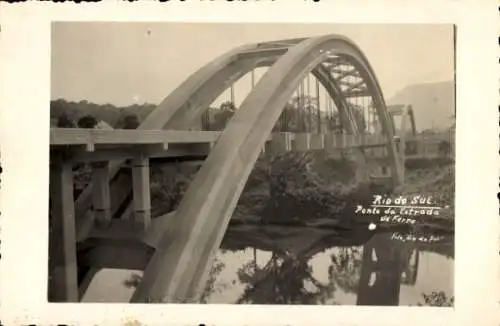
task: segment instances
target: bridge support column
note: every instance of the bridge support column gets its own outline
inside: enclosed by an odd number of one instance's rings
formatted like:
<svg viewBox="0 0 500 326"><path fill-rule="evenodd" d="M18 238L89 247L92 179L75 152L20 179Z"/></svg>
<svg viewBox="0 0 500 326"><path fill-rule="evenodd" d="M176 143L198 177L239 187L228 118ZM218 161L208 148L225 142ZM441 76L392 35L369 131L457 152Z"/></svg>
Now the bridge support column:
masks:
<svg viewBox="0 0 500 326"><path fill-rule="evenodd" d="M71 164L59 162L51 166L50 177L50 184L52 201L51 218L50 255L49 282L49 301L54 302L78 302L78 291L77 266L76 249L75 218L75 213L73 191L73 173Z"/></svg>
<svg viewBox="0 0 500 326"><path fill-rule="evenodd" d="M110 204L110 187L109 183L110 179L109 163L107 162L92 163L92 173L93 195L93 202L96 226L99 228L104 228L108 227L111 221Z"/></svg>
<svg viewBox="0 0 500 326"><path fill-rule="evenodd" d="M145 230L149 227L151 220L151 209L150 186L149 159L141 157L133 160L132 172L133 182L133 219L140 224L143 230Z"/></svg>
<svg viewBox="0 0 500 326"><path fill-rule="evenodd" d="M400 138L399 149L399 153L400 153L399 157L401 166L401 171L403 180L404 182L405 174L405 170L406 150L406 138L404 135Z"/></svg>

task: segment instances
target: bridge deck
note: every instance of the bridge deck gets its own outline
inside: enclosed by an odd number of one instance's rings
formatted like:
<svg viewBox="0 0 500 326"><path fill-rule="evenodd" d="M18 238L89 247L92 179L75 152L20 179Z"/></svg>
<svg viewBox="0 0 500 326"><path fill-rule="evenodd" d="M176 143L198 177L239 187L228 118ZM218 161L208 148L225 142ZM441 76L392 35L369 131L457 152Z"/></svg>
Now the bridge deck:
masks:
<svg viewBox="0 0 500 326"><path fill-rule="evenodd" d="M114 129L110 130L96 129L68 128L51 128L50 133L50 146L85 145L92 151L95 145L137 145L160 144L182 144L211 143L216 142L223 132L219 131L201 131L171 130L132 130ZM361 135L339 134L321 134L280 132L269 135L268 141L272 141L277 136L286 138L290 140L304 141L308 143L322 141L330 142L336 147L357 147L382 146L388 143L381 135Z"/></svg>
<svg viewBox="0 0 500 326"><path fill-rule="evenodd" d="M63 149L67 159L76 162L94 162L146 157L171 160L185 159L192 160L203 160L209 153L213 145L222 135L222 131L176 130L128 130L114 129L108 130L72 128L51 128L50 133L50 141L51 149L56 151ZM368 150L366 154L371 158L386 158L384 148L387 144L387 139L380 135L366 134L358 135L325 133L327 134L275 132L269 135L266 145L263 151L267 153L279 153L290 151L324 150L329 151L349 150L355 148L363 148ZM453 141L449 135L407 135L404 140L416 142L416 153L406 153L406 159L411 158L439 156L435 148L444 140ZM395 136L394 142L399 142L399 137Z"/></svg>
<svg viewBox="0 0 500 326"><path fill-rule="evenodd" d="M128 144L132 145L143 144L185 143L204 143L216 141L222 132L211 131L157 130L133 130L113 129L109 130L97 129L65 128L52 128L50 131L50 145L89 145L94 144L107 145Z"/></svg>

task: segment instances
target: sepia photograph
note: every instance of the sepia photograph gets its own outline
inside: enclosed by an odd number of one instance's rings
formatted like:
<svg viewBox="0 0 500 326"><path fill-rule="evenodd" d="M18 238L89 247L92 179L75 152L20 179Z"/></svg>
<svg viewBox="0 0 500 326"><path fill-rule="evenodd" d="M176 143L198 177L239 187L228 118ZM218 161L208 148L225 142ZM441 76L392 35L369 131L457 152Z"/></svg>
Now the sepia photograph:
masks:
<svg viewBox="0 0 500 326"><path fill-rule="evenodd" d="M333 24L125 22L64 22L51 23L49 235L47 297L49 302L120 303L406 306L454 307L455 268L455 26L451 24Z"/></svg>

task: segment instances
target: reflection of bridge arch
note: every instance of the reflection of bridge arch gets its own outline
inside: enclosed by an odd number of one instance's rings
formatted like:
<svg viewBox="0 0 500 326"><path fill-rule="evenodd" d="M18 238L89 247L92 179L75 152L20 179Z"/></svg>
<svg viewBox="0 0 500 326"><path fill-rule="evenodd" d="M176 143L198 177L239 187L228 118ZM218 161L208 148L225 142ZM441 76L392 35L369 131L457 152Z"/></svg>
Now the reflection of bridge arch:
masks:
<svg viewBox="0 0 500 326"><path fill-rule="evenodd" d="M358 288L357 305L399 305L399 299L401 284L415 284L418 272L419 256L419 251L416 246L409 243L396 242L390 239L390 234L377 234L363 247L363 263Z"/></svg>
<svg viewBox="0 0 500 326"><path fill-rule="evenodd" d="M213 251L219 246L230 218L249 174L266 140L286 103L303 77L310 72L317 70L317 66L341 57L350 62L358 72L366 89L371 95L388 142L387 149L393 164L394 176L400 174L400 166L392 140L393 134L383 96L373 71L363 53L348 39L337 36L324 36L304 40L291 47L286 47L285 53L280 56L244 101L210 153L180 204L176 214L175 224L164 235L153 257L145 270L144 279L131 300L140 302L149 298L158 299L166 297L170 302L185 298L193 299L200 295L199 287L206 276ZM174 124L182 128L188 127L188 121L200 116L202 108L192 100L184 104L179 101L183 109L167 109L162 105L144 123L140 128L174 127ZM206 71L196 73L189 83L189 89L193 89L206 78ZM234 54L241 57L260 56L261 51L256 47ZM182 95L175 91L171 98L176 99ZM221 69L207 67L210 72ZM344 111L344 117L347 121L349 113ZM348 92L352 89L348 87L343 90ZM356 133L356 126L350 131ZM271 47L269 51L279 51ZM191 92L190 96L196 98Z"/></svg>

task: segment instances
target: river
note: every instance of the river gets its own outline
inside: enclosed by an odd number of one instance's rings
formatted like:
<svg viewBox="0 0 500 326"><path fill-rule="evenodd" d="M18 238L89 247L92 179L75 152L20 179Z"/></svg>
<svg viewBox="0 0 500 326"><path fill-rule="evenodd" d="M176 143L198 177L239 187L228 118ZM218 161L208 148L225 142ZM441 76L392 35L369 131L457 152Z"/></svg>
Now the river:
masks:
<svg viewBox="0 0 500 326"><path fill-rule="evenodd" d="M425 303L424 295L435 295L429 300L436 305L441 305L453 296L454 272L453 236L436 236L432 242L421 238L405 241L389 232L362 233L356 236L321 230L290 229L286 227L262 227L256 231L229 229L216 256L202 303L303 304L365 305L417 305ZM108 270L97 273L83 300L85 302L128 302L134 288L124 286L124 281L133 274L142 275L139 271Z"/></svg>

